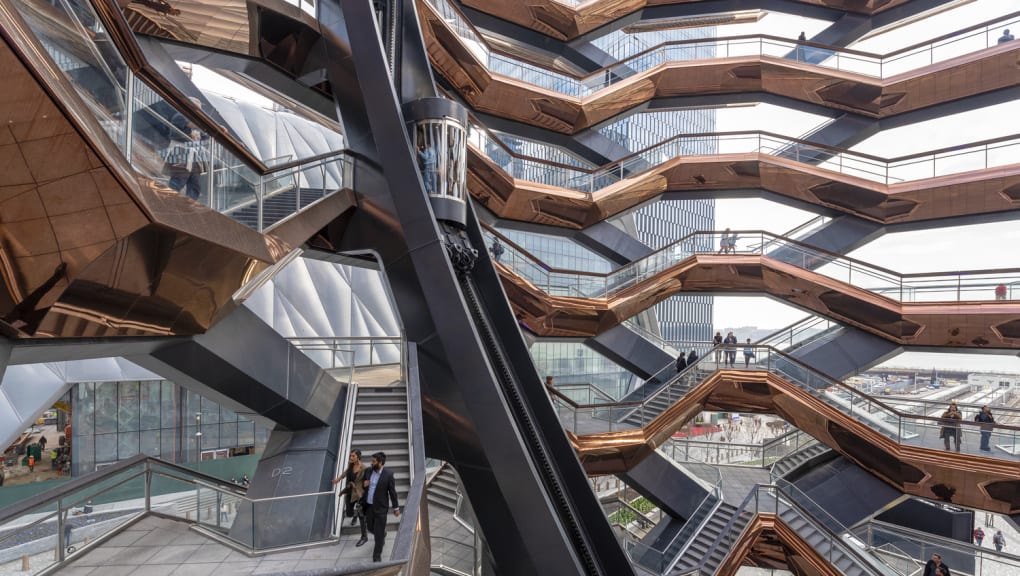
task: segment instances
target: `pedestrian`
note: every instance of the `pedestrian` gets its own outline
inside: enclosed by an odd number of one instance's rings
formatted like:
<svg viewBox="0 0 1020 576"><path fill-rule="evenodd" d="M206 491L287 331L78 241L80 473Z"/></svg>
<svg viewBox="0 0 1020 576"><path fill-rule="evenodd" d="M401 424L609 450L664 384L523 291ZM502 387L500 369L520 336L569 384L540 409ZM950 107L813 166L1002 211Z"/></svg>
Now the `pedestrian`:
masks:
<svg viewBox="0 0 1020 576"><path fill-rule="evenodd" d="M676 372L679 373L686 369L687 365L686 359L685 355L681 352L678 356L675 363L676 368Z"/></svg>
<svg viewBox="0 0 1020 576"><path fill-rule="evenodd" d="M421 142L418 147L417 156L419 166L427 194L432 195L436 195L440 193L438 184L438 160L436 152L433 146L429 146L425 142Z"/></svg>
<svg viewBox="0 0 1020 576"><path fill-rule="evenodd" d="M554 386L554 377L552 376L547 375L545 380L545 384L547 388L553 388Z"/></svg>
<svg viewBox="0 0 1020 576"><path fill-rule="evenodd" d="M250 485L250 481L246 474L242 476L241 485L242 487L247 489Z"/></svg>
<svg viewBox="0 0 1020 576"><path fill-rule="evenodd" d="M973 538L977 546L982 546L983 541L985 537L985 534L982 528L980 527L975 528L973 532Z"/></svg>
<svg viewBox="0 0 1020 576"><path fill-rule="evenodd" d="M1011 34L1009 29L1004 29L1002 36L999 37L997 43L1002 44L1014 40L1014 36Z"/></svg>
<svg viewBox="0 0 1020 576"><path fill-rule="evenodd" d="M745 363L745 368L748 368L750 360L755 357L754 348L751 342L751 338L747 338L745 346L743 351L744 355Z"/></svg>
<svg viewBox="0 0 1020 576"><path fill-rule="evenodd" d="M985 405L979 413L975 416L974 420L980 424L980 451L991 452L990 439L994 428L995 420L989 405Z"/></svg>
<svg viewBox="0 0 1020 576"><path fill-rule="evenodd" d="M803 30L799 35L797 39L798 43L795 50L796 54L796 60L801 61L805 61L806 52L806 48L800 43L807 42L806 34Z"/></svg>
<svg viewBox="0 0 1020 576"><path fill-rule="evenodd" d="M730 251L730 242L729 238L730 234L730 228L726 228L722 234L720 240L720 250L717 254L728 254Z"/></svg>
<svg viewBox="0 0 1020 576"><path fill-rule="evenodd" d="M717 366L719 365L721 350L720 346L723 342L723 338L720 331L716 333L713 339L714 349L714 359Z"/></svg>
<svg viewBox="0 0 1020 576"><path fill-rule="evenodd" d="M231 483L235 485L239 484L238 483L235 476L232 476L230 480Z"/></svg>
<svg viewBox="0 0 1020 576"><path fill-rule="evenodd" d="M1004 284L1000 284L996 286L994 293L995 293L995 300L1007 300L1007 288Z"/></svg>
<svg viewBox="0 0 1020 576"><path fill-rule="evenodd" d="M728 241L729 253L736 254L736 245L738 238L737 234L733 232L729 237Z"/></svg>
<svg viewBox="0 0 1020 576"><path fill-rule="evenodd" d="M687 367L693 366L698 359L697 353L692 349L689 353L687 357L686 362Z"/></svg>
<svg viewBox="0 0 1020 576"><path fill-rule="evenodd" d="M995 547L997 552L1001 552L1004 548L1006 543L1005 538L1001 530L997 530L993 538L993 543Z"/></svg>
<svg viewBox="0 0 1020 576"><path fill-rule="evenodd" d="M951 403L948 409L942 415L942 427L940 432L940 436L944 441L945 450L950 450L950 439L955 440L955 450L959 453L961 440L960 433L960 421L962 417L955 403Z"/></svg>
<svg viewBox="0 0 1020 576"><path fill-rule="evenodd" d="M372 455L370 477L363 480L363 485L366 490L364 501L367 510L366 514L368 529L372 531L374 539L373 562L380 562L386 536L386 527L387 511L391 508L394 516L399 517L400 513L398 503L393 472L385 468L386 455L382 452L378 452Z"/></svg>
<svg viewBox="0 0 1020 576"><path fill-rule="evenodd" d="M70 547L71 541L71 535L74 527L71 521L65 517L65 521L63 529L63 544L65 549Z"/></svg>
<svg viewBox="0 0 1020 576"><path fill-rule="evenodd" d="M230 508L228 502L223 502L220 507L220 517L221 523L225 523L228 521L228 517Z"/></svg>
<svg viewBox="0 0 1020 576"><path fill-rule="evenodd" d="M941 555L937 553L933 553L930 560L926 563L923 576L939 576L940 572L943 576L951 576L949 568L942 561Z"/></svg>
<svg viewBox="0 0 1020 576"><path fill-rule="evenodd" d="M731 330L727 335L723 342L726 346L725 353L725 364L730 367L735 367L736 351L736 344L739 342Z"/></svg>
<svg viewBox="0 0 1020 576"><path fill-rule="evenodd" d="M44 434L43 436L41 436L38 442L41 448L41 451L45 451L47 442L47 438Z"/></svg>
<svg viewBox="0 0 1020 576"><path fill-rule="evenodd" d="M33 455L29 455L28 460L28 465L30 472L34 472L35 460L35 456Z"/></svg>
<svg viewBox="0 0 1020 576"><path fill-rule="evenodd" d="M493 258L497 263L500 262L501 257L505 251L504 247L498 238L494 238L491 247L491 251Z"/></svg>
<svg viewBox="0 0 1020 576"><path fill-rule="evenodd" d="M367 535L365 517L363 512L364 486L364 480L365 468L361 460L361 450L355 449L350 452L348 465L343 475L333 480L333 484L337 484L343 481L347 482L341 493L345 499L345 515L351 518L351 526L359 523L361 536L356 544L357 548L367 543Z"/></svg>
<svg viewBox="0 0 1020 576"><path fill-rule="evenodd" d="M201 194L203 174L207 172L208 157L206 151L210 136L203 132L190 120L180 112L176 112L171 118L170 122L173 128L170 138L170 145L162 154L165 165L165 172L169 178L168 186L178 192L183 192L191 199L198 200ZM188 97L197 109L201 110L202 104L198 98Z"/></svg>

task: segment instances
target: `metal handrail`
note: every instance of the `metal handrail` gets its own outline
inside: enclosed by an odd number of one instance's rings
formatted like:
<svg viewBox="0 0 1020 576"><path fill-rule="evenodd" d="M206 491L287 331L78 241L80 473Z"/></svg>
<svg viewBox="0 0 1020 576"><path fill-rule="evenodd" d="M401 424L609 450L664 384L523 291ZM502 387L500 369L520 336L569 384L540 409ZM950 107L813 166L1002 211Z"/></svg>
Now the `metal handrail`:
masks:
<svg viewBox="0 0 1020 576"><path fill-rule="evenodd" d="M666 41L629 56L614 63L583 75L577 75L567 71L554 69L543 62L522 59L517 55L490 45L486 39L463 14L458 6L450 5L464 23L468 24L477 36L477 40L481 43L492 53L542 69L554 75L584 85L591 79L613 75L613 70L627 67L629 63L672 46L679 46L710 43L714 45L742 40L768 40L823 50L836 54L844 54L879 60L878 65L882 65L884 60L921 48L930 46L933 50L936 43L945 40L960 37L969 32L1007 21L1020 16L1020 12L1015 12L976 24L949 34L943 35L883 54L874 53L838 46L828 45L806 40L792 39L766 34L752 34ZM604 80L596 90L612 83ZM441 17L448 27L450 23Z"/></svg>
<svg viewBox="0 0 1020 576"><path fill-rule="evenodd" d="M1020 555L997 551L965 541L958 540L927 532L920 531L907 527L872 519L867 522L850 530L850 533L861 539L861 532L867 532L870 536L865 540L865 544L872 548L870 533L873 526L889 532L904 534L905 538L941 548L948 549L956 548L970 555L976 556L985 554L999 558L1008 559L1020 564Z"/></svg>
<svg viewBox="0 0 1020 576"><path fill-rule="evenodd" d="M973 287L987 287L983 285L968 285L962 283L966 276L1020 274L1020 268L981 269L914 273L901 273L876 265L763 230L731 230L727 231L705 231L693 232L654 252L608 273L583 272L554 268L547 265L531 253L524 251L520 254L550 275L554 274L592 278L606 280L606 285L600 294L584 296L603 298L609 297L610 291L620 292L631 287L633 283L609 287L608 280L615 277L629 278L624 275L647 264L667 258L672 263L653 272L631 273L631 280L638 281L673 266L694 255L712 255L717 253L714 248L697 248L697 239L702 238L716 239L727 233L744 238L756 236L783 243L779 246L802 250L804 254L811 257L825 259L827 264L841 264L847 271L847 283L852 285L853 271L867 278L874 274L886 275L891 289L881 291L860 287L890 300L903 302L903 296L913 290L928 288L939 288L939 285L913 287L906 283L911 280L946 277L946 290L957 292L958 297ZM734 252L733 256L754 255L770 259L772 253L742 250ZM696 246L682 257L664 257L663 254L674 253L684 245ZM501 239L505 237L494 229L483 224L484 233ZM1004 278L991 279L989 286L1001 284ZM500 263L509 268L509 263Z"/></svg>

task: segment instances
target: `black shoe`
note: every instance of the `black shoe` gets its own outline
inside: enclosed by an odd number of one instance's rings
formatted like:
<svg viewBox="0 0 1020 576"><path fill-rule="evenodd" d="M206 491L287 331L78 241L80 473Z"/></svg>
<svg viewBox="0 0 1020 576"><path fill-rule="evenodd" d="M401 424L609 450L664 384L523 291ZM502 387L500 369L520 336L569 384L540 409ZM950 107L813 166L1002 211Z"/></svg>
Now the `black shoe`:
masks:
<svg viewBox="0 0 1020 576"><path fill-rule="evenodd" d="M361 537L356 544L356 547L359 547L367 543L367 541L368 541L366 537Z"/></svg>

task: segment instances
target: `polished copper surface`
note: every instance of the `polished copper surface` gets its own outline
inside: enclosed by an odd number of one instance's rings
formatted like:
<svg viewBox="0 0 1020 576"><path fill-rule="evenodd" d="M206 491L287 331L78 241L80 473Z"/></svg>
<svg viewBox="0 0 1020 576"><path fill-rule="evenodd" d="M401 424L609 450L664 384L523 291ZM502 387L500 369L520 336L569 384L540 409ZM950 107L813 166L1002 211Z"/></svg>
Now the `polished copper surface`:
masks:
<svg viewBox="0 0 1020 576"><path fill-rule="evenodd" d="M1020 462L903 444L894 441L774 373L763 370L722 370L715 372L641 429L581 435L568 434L588 474L615 474L625 472L658 447L702 410L776 414L903 492L928 498L946 500L960 505L1007 514L1020 513Z"/></svg>
<svg viewBox="0 0 1020 576"><path fill-rule="evenodd" d="M622 80L583 98L570 96L526 82L490 72L441 17L423 0L418 3L427 48L434 67L472 108L478 111L567 134L572 134L592 127L651 99L677 96L764 92L876 118L882 118L1014 85L1020 83L1020 43L1004 43L884 79L817 66L784 58L765 56L747 56L668 62ZM518 3L502 3L509 7Z"/></svg>
<svg viewBox="0 0 1020 576"><path fill-rule="evenodd" d="M779 517L775 514L759 512L755 514L731 547L730 552L714 573L718 576L734 576L742 566L787 570L798 576L842 576L843 572L839 568L828 563L809 543L805 541Z"/></svg>
<svg viewBox="0 0 1020 576"><path fill-rule="evenodd" d="M541 336L590 337L600 333L677 293L721 292L732 293L765 293L792 305L867 331L894 342L906 345L975 348L1020 348L1020 339L1013 327L1020 317L1020 301L899 302L827 276L760 255L722 255L700 254L689 257L610 298L591 298L550 295L502 264L497 265L505 290L516 312L531 331Z"/></svg>
<svg viewBox="0 0 1020 576"><path fill-rule="evenodd" d="M9 333L24 337L61 337L188 334L202 332L236 304L230 296L260 270L286 255L310 226L301 224L301 215L280 226L283 236L264 235L135 173L63 75L51 63L8 2L0 1L0 67L5 73L5 87L0 104L0 154L4 167L0 174L0 319ZM350 194L342 194L333 203L334 216L354 205ZM312 220L324 221L323 214L313 213Z"/></svg>
<svg viewBox="0 0 1020 576"><path fill-rule="evenodd" d="M705 191L760 188L789 198L886 224L1008 211L1020 210L1020 164L1015 164L893 184L883 184L789 159L756 152L675 157L647 170L601 189L590 195L565 188L515 179L474 147L469 146L468 165L469 190L473 197L501 218L567 228L582 229L638 206L666 192L679 199L685 191L703 196Z"/></svg>
<svg viewBox="0 0 1020 576"><path fill-rule="evenodd" d="M589 1L574 7L555 0L533 0L526 2L511 2L492 0L461 0L464 5L561 40L571 40L648 6L696 3L700 0L603 0ZM905 3L911 0L796 0L802 3L822 6L845 11L871 15Z"/></svg>

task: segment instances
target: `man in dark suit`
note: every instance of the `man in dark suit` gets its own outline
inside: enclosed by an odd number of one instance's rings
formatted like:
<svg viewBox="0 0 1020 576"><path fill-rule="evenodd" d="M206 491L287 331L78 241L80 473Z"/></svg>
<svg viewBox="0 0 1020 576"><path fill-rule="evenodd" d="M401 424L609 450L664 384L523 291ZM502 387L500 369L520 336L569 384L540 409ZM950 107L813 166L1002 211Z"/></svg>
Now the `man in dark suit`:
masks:
<svg viewBox="0 0 1020 576"><path fill-rule="evenodd" d="M373 561L380 562L383 548L385 543L387 511L391 508L395 516L399 517L400 513L393 472L385 468L386 455L382 452L378 452L372 455L370 475L366 476L364 481L365 493L363 507L366 511L367 529L372 532L374 538ZM387 499L392 504L387 508Z"/></svg>

